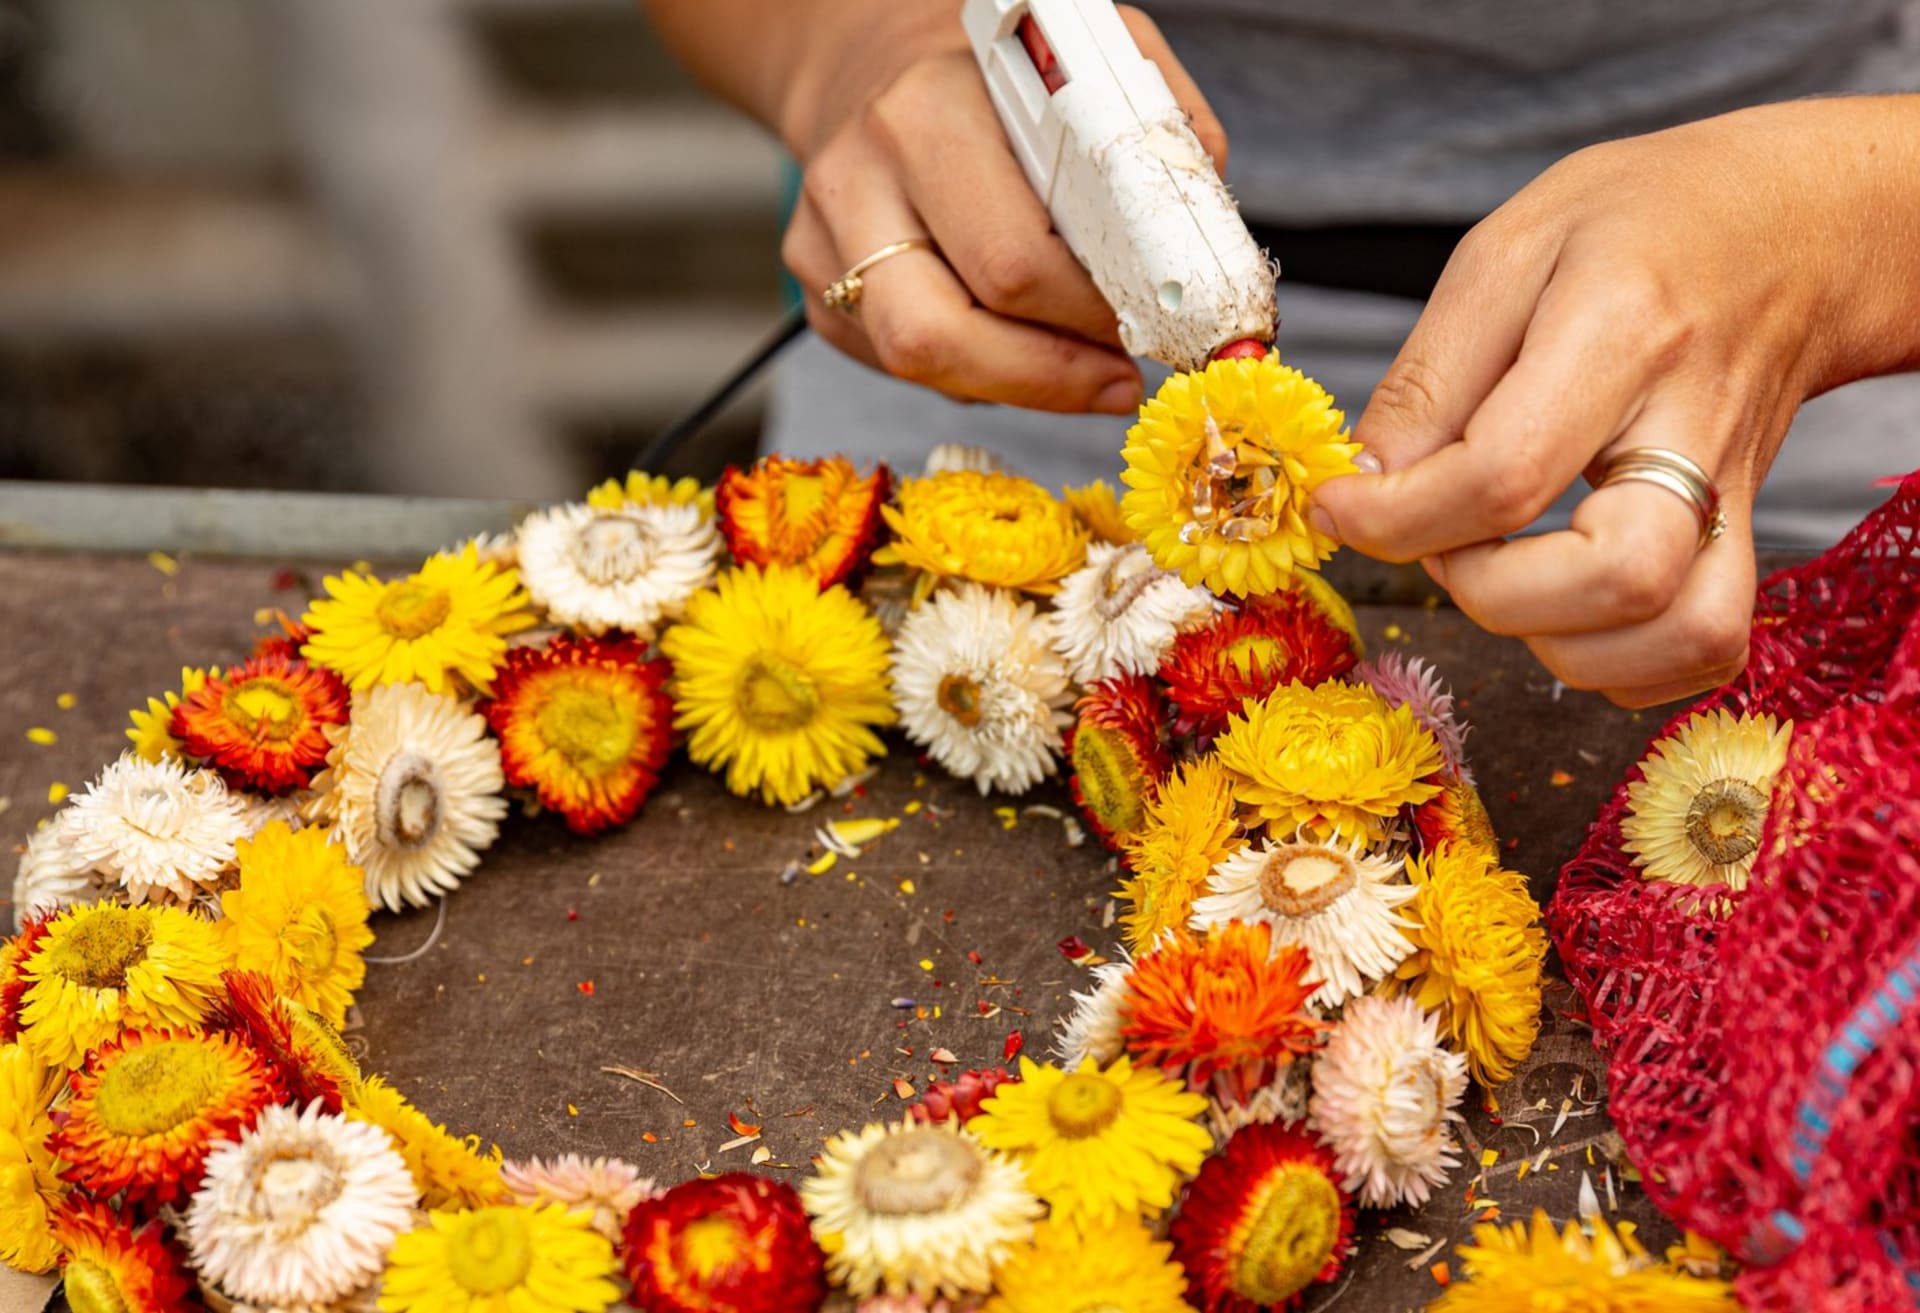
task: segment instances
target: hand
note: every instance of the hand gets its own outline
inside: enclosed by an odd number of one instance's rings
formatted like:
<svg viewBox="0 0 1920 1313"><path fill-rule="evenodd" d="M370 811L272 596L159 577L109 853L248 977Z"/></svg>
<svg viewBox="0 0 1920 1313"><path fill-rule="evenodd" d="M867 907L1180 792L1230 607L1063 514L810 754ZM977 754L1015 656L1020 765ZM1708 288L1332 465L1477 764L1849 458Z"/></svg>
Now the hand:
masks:
<svg viewBox="0 0 1920 1313"><path fill-rule="evenodd" d="M941 6L940 28L910 43L884 31L869 45L846 37L829 47L833 66L797 75L786 108L786 136L805 164L802 194L783 242L783 258L806 294L808 320L823 339L866 364L963 400L991 401L1044 410L1132 414L1142 398L1139 372L1119 345L1114 314L1064 243L1019 167L957 21L958 5ZM1121 13L1142 51L1158 65L1218 167L1224 167L1226 142L1217 121L1151 21L1135 9ZM892 242L930 235L940 248L896 254L867 271L856 316L824 307L818 294L853 264Z"/></svg>
<svg viewBox="0 0 1920 1313"><path fill-rule="evenodd" d="M1753 597L1752 501L1802 400L1848 380L1920 363L1913 311L1920 277L1920 97L1894 97L1772 105L1581 151L1553 167L1472 231L1454 253L1423 315L1354 429L1384 471L1328 482L1315 499L1337 537L1373 557L1421 561L1464 611L1490 631L1520 636L1558 679L1633 707L1670 700L1724 683L1744 668ZM1587 494L1566 531L1512 540L1583 474L1596 480L1611 455L1653 445L1687 454L1716 480L1729 531L1702 547L1695 513L1676 494L1626 481Z"/></svg>

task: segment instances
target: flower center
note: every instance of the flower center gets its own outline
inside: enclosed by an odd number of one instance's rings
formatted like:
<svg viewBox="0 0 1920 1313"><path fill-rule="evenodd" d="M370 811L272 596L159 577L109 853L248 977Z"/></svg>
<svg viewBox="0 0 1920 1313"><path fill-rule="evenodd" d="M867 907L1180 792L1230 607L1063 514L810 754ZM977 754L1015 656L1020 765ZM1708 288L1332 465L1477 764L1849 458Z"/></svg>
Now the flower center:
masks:
<svg viewBox="0 0 1920 1313"><path fill-rule="evenodd" d="M90 1259L77 1257L70 1260L62 1270L66 1299L74 1313L128 1313L129 1307L112 1272Z"/></svg>
<svg viewBox="0 0 1920 1313"><path fill-rule="evenodd" d="M469 1294L484 1295L508 1291L521 1285L530 1270L533 1253L525 1222L510 1208L487 1207L458 1214L448 1234L446 1254L449 1269L456 1283Z"/></svg>
<svg viewBox="0 0 1920 1313"><path fill-rule="evenodd" d="M278 938L288 955L298 963L304 975L314 977L329 973L335 964L338 951L337 926L330 912L319 904L307 903L282 929Z"/></svg>
<svg viewBox="0 0 1920 1313"><path fill-rule="evenodd" d="M155 1041L119 1055L102 1071L95 1093L95 1111L102 1126L116 1137L138 1138L159 1135L193 1119L208 1107L224 1083L225 1070L219 1054L196 1041Z"/></svg>
<svg viewBox="0 0 1920 1313"><path fill-rule="evenodd" d="M854 1169L853 1188L866 1210L891 1217L938 1213L956 1204L973 1186L982 1172L981 1153L972 1142L945 1128L927 1125L888 1136L862 1157Z"/></svg>
<svg viewBox="0 0 1920 1313"><path fill-rule="evenodd" d="M255 678L229 689L223 703L223 710L230 721L244 734L251 738L284 741L294 736L304 724L305 714L302 702L283 682L274 679Z"/></svg>
<svg viewBox="0 0 1920 1313"><path fill-rule="evenodd" d="M797 533L812 528L827 502L828 494L825 481L820 476L790 473L782 480L778 500L781 519L784 525Z"/></svg>
<svg viewBox="0 0 1920 1313"><path fill-rule="evenodd" d="M1259 888L1264 905L1277 915L1292 918L1306 918L1316 915L1355 888L1358 881L1357 869L1348 855L1336 849L1320 845L1286 848L1270 855L1260 873Z"/></svg>
<svg viewBox="0 0 1920 1313"><path fill-rule="evenodd" d="M414 639L432 631L445 621L451 611L451 595L445 590L414 579L388 586L375 610L376 619L389 634L400 639Z"/></svg>
<svg viewBox="0 0 1920 1313"><path fill-rule="evenodd" d="M805 672L781 658L763 654L751 658L743 669L737 685L736 702L740 715L755 729L764 732L781 732L795 730L809 723L818 709L819 699L813 681Z"/></svg>
<svg viewBox="0 0 1920 1313"><path fill-rule="evenodd" d="M439 825L439 790L433 763L422 755L408 751L395 755L382 771L376 790L375 808L377 835L383 845L414 851L424 846L434 837Z"/></svg>
<svg viewBox="0 0 1920 1313"><path fill-rule="evenodd" d="M1768 807L1767 797L1745 779L1723 778L1708 783L1694 797L1686 815L1686 831L1693 845L1711 864L1726 865L1741 862L1754 853L1758 846Z"/></svg>
<svg viewBox="0 0 1920 1313"><path fill-rule="evenodd" d="M81 987L105 990L125 989L128 972L145 959L154 931L150 918L128 909L102 905L71 925L71 931L47 949L48 970Z"/></svg>
<svg viewBox="0 0 1920 1313"><path fill-rule="evenodd" d="M1236 1293L1260 1305L1281 1305L1313 1281L1326 1266L1340 1235L1340 1199L1332 1183L1317 1170L1293 1163L1279 1168L1271 1178L1232 1270L1231 1283Z"/></svg>
<svg viewBox="0 0 1920 1313"><path fill-rule="evenodd" d="M339 1196L343 1186L341 1173L334 1165L315 1158L308 1149L289 1149L263 1166L255 1183L256 1195L254 1206L257 1212L272 1222L304 1227L312 1223L315 1214Z"/></svg>
<svg viewBox="0 0 1920 1313"><path fill-rule="evenodd" d="M1085 806L1108 834L1136 833L1145 825L1146 776L1125 735L1102 726L1088 725L1077 730L1073 738L1072 756L1076 785Z"/></svg>
<svg viewBox="0 0 1920 1313"><path fill-rule="evenodd" d="M1244 678L1252 678L1256 661L1262 675L1275 676L1286 669L1291 654L1272 636L1263 634L1251 634L1237 638L1222 651L1222 660Z"/></svg>
<svg viewBox="0 0 1920 1313"><path fill-rule="evenodd" d="M745 1236L740 1221L728 1216L707 1216L690 1223L681 1234L680 1247L683 1265L698 1282L707 1283L737 1263L743 1251Z"/></svg>
<svg viewBox="0 0 1920 1313"><path fill-rule="evenodd" d="M1048 1096L1047 1105L1050 1120L1055 1130L1066 1139L1082 1139L1098 1134L1115 1121L1123 1106L1122 1093L1114 1083L1100 1076L1074 1072L1066 1076Z"/></svg>
<svg viewBox="0 0 1920 1313"><path fill-rule="evenodd" d="M1254 542L1275 531L1290 487L1282 471L1274 467L1273 458L1241 442L1244 433L1238 424L1230 424L1224 432L1210 412L1205 415L1205 441L1190 486L1190 519L1181 527L1181 542L1195 545L1215 533L1229 542Z"/></svg>
<svg viewBox="0 0 1920 1313"><path fill-rule="evenodd" d="M600 513L583 526L573 541L572 554L575 565L588 580L597 585L606 586L630 581L645 572L654 561L654 544L645 526L637 516L616 511Z"/></svg>
<svg viewBox="0 0 1920 1313"><path fill-rule="evenodd" d="M939 707L964 727L971 729L978 725L983 715L981 688L978 682L964 674L954 673L943 677L938 687L936 700Z"/></svg>
<svg viewBox="0 0 1920 1313"><path fill-rule="evenodd" d="M537 715L538 736L547 747L565 757L571 765L585 774L600 775L628 759L635 739L633 726L612 698L594 689L577 686L556 687Z"/></svg>

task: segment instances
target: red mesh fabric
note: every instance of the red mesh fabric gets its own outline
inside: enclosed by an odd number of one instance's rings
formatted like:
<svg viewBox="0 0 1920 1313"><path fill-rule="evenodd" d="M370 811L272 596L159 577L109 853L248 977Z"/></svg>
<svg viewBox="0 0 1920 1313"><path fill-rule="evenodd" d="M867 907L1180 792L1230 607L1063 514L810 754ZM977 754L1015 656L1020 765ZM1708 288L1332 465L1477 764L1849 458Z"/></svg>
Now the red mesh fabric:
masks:
<svg viewBox="0 0 1920 1313"><path fill-rule="evenodd" d="M1666 1212L1750 1259L1740 1294L1754 1308L1846 1310L1913 1309L1920 1278L1920 920L1920 471L1844 541L1816 561L1769 578L1759 592L1750 660L1743 676L1672 720L1655 737L1671 733L1696 711L1769 712L1795 721L1795 732L1748 889L1732 896L1643 881L1619 846L1630 771L1561 875L1546 919L1609 1060L1611 1112L1652 1197Z"/></svg>

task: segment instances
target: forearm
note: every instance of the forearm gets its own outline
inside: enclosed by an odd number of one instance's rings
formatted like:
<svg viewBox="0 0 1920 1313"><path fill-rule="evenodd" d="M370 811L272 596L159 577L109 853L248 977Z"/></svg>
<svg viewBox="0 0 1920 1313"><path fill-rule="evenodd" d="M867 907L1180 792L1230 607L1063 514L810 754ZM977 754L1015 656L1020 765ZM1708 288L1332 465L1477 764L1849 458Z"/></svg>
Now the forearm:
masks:
<svg viewBox="0 0 1920 1313"><path fill-rule="evenodd" d="M640 0L664 42L686 66L713 91L774 130L797 156L807 158L820 141L850 110L879 91L892 71L905 66L914 55L964 46L957 1L941 0ZM889 51L887 68L850 67L838 54L856 49Z"/></svg>

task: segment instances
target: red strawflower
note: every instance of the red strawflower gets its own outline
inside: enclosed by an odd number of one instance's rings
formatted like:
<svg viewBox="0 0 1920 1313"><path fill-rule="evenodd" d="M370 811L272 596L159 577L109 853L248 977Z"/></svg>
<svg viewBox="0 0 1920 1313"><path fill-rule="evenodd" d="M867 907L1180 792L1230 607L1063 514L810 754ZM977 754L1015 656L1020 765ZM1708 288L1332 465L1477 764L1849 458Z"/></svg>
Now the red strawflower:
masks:
<svg viewBox="0 0 1920 1313"><path fill-rule="evenodd" d="M317 1099L332 1114L342 1111L344 1093L360 1078L357 1064L336 1031L324 1019L298 1003L277 994L267 974L254 971L227 971L221 976L228 992L221 1020L267 1062L293 1104L302 1107Z"/></svg>
<svg viewBox="0 0 1920 1313"><path fill-rule="evenodd" d="M1001 1066L982 1070L970 1070L951 1080L938 1080L929 1084L918 1101L908 1110L914 1119L927 1123L941 1123L955 1116L963 1125L979 1114L981 1101L992 1095L1000 1085L1017 1082L1017 1078Z"/></svg>
<svg viewBox="0 0 1920 1313"><path fill-rule="evenodd" d="M862 572L883 531L880 510L889 495L891 478L884 464L864 476L843 456L801 461L770 454L745 470L730 466L716 487L715 502L721 528L734 559L741 564L798 566L810 572L823 589Z"/></svg>
<svg viewBox="0 0 1920 1313"><path fill-rule="evenodd" d="M282 794L307 787L314 772L325 764L329 746L325 727L347 721L350 701L345 684L333 673L277 651L255 657L223 674L209 674L204 686L187 696L173 712L171 730L189 755L207 760L230 785L270 794Z"/></svg>
<svg viewBox="0 0 1920 1313"><path fill-rule="evenodd" d="M270 613L282 632L265 634L256 639L252 652L253 657L282 656L290 660L300 659L300 650L313 636L310 628L289 616L283 611L276 608Z"/></svg>
<svg viewBox="0 0 1920 1313"><path fill-rule="evenodd" d="M743 1173L732 1173L709 1179L689 1180L635 1206L626 1221L624 1257L631 1286L630 1302L653 1313L814 1313L826 1295L823 1257L815 1243L797 1193L787 1184Z"/></svg>
<svg viewBox="0 0 1920 1313"><path fill-rule="evenodd" d="M24 973L24 966L48 932L48 918L43 916L25 921L17 934L0 943L0 1043L18 1041L22 1032L20 1013L23 997L29 982Z"/></svg>
<svg viewBox="0 0 1920 1313"><path fill-rule="evenodd" d="M165 1225L157 1219L140 1225L101 1202L70 1196L52 1218L53 1235L62 1248L61 1267L68 1305L77 1310L122 1310L126 1313L181 1313L202 1307L193 1297L194 1285L180 1248L165 1239Z"/></svg>
<svg viewBox="0 0 1920 1313"><path fill-rule="evenodd" d="M1173 1071L1187 1069L1192 1086L1205 1088L1216 1074L1227 1075L1231 1092L1243 1102L1270 1080L1276 1068L1310 1051L1328 1025L1307 1013L1305 1005L1320 983L1306 979L1311 964L1307 949L1296 944L1272 949L1270 928L1265 922L1245 923L1234 920L1199 941L1183 932L1135 961L1120 1008L1125 1049L1138 1061Z"/></svg>
<svg viewBox="0 0 1920 1313"><path fill-rule="evenodd" d="M1072 766L1071 792L1094 831L1111 848L1136 837L1145 823L1147 806L1157 797L1159 785L1173 765L1164 736L1165 709L1153 683L1142 675L1123 675L1094 684L1076 705L1076 723L1069 733L1066 751Z"/></svg>
<svg viewBox="0 0 1920 1313"><path fill-rule="evenodd" d="M663 659L649 658L641 642L630 637L579 638L559 634L543 648L512 648L496 679L493 696L479 708L500 740L504 773L511 784L535 789L543 806L560 813L574 833L590 835L632 819L654 788L672 747L672 704L664 689L671 668Z"/></svg>
<svg viewBox="0 0 1920 1313"><path fill-rule="evenodd" d="M48 1138L48 1148L67 1164L61 1176L103 1198L126 1189L129 1202L174 1203L186 1199L200 1183L206 1154L221 1140L237 1138L266 1106L283 1101L284 1093L266 1061L235 1035L184 1029L129 1031L91 1051L83 1068L70 1075L71 1099L54 1113L55 1128Z"/></svg>
<svg viewBox="0 0 1920 1313"><path fill-rule="evenodd" d="M1304 592L1291 590L1246 599L1237 610L1221 610L1203 628L1180 635L1162 662L1159 674L1176 709L1175 732L1196 735L1204 744L1218 734L1248 698L1262 699L1279 687L1297 680L1311 687L1346 673L1356 662L1352 642Z"/></svg>
<svg viewBox="0 0 1920 1313"><path fill-rule="evenodd" d="M1241 1313L1298 1307L1303 1290L1338 1277L1351 1244L1354 1219L1351 1199L1340 1189L1333 1153L1298 1129L1257 1122L1238 1131L1220 1152L1203 1163L1171 1227L1174 1256L1188 1275L1188 1301L1204 1313Z"/></svg>
<svg viewBox="0 0 1920 1313"><path fill-rule="evenodd" d="M1441 792L1412 811L1413 822L1420 839L1420 852L1432 854L1442 843L1450 842L1494 855L1497 865L1499 849L1498 839L1483 802L1476 789L1452 772L1444 772L1431 779L1441 786Z"/></svg>

